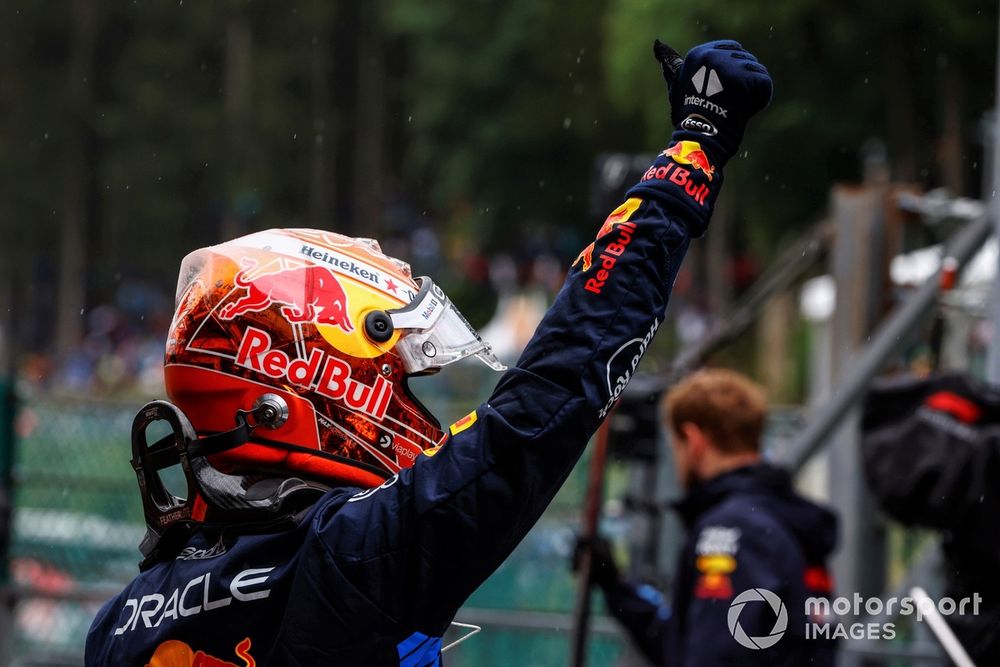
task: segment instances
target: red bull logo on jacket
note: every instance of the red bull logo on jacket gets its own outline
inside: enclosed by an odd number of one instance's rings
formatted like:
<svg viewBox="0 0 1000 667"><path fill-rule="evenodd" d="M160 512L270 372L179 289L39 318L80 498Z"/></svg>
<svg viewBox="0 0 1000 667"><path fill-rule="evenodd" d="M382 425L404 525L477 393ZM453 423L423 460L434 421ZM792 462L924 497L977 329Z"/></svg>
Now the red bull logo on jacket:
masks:
<svg viewBox="0 0 1000 667"><path fill-rule="evenodd" d="M235 646L235 654L241 661L241 665L212 656L200 650L196 651L185 642L177 640L169 640L162 643L156 648L150 660L145 667L256 667L257 663L250 654L251 640L247 637Z"/></svg>
<svg viewBox="0 0 1000 667"><path fill-rule="evenodd" d="M385 417L393 391L392 385L381 375L376 376L374 385L368 385L352 377L352 366L335 356L328 355L318 348L313 348L306 359L292 359L282 349L272 349L272 339L266 331L250 326L245 330L235 361L239 365L272 378L287 381L293 385L305 388L314 388L316 392L328 398L344 403L347 407L381 420Z"/></svg>
<svg viewBox="0 0 1000 667"><path fill-rule="evenodd" d="M355 330L347 311L347 295L333 271L326 267L302 264L270 270L259 268L254 260L246 259L243 263L245 268L236 275L234 281L237 286L246 289L246 293L233 302L225 304L218 312L220 319L231 320L249 312L260 312L276 304L281 304L280 312L292 324L307 322L336 326L348 333Z"/></svg>

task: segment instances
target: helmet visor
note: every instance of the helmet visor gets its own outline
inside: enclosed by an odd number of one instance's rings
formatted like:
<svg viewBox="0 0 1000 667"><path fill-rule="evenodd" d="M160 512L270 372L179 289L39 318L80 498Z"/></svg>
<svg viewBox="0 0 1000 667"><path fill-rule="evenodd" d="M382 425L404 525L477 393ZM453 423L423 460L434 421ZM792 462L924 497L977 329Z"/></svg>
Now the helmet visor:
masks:
<svg viewBox="0 0 1000 667"><path fill-rule="evenodd" d="M475 356L492 369L502 371L507 368L494 355L489 344L484 341L438 286L427 277L418 277L419 291L416 296L407 306L387 311L394 328L403 332L395 348L403 360L407 372L412 374L431 369L436 369L470 356Z"/></svg>

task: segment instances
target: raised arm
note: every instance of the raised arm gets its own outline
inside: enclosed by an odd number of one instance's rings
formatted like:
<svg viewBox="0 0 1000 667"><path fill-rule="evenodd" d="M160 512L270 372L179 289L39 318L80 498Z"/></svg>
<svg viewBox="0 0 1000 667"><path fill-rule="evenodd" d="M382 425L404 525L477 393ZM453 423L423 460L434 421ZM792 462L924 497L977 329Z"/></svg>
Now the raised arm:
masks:
<svg viewBox="0 0 1000 667"><path fill-rule="evenodd" d="M364 492L346 502L335 501L317 515L318 556L328 560L333 577L347 582L401 629L439 636L461 604L504 560L540 516L577 461L593 432L624 389L663 321L669 294L690 239L704 233L722 182L722 168L738 144L746 119L768 103L771 83L763 67L733 42L718 42L693 49L677 73L662 50L657 53L671 86L676 130L670 143L574 262L563 287L516 366L502 377L489 401L451 428L451 437L434 455L425 456L375 491ZM698 107L697 93L682 100L681 88L696 84L701 70L716 72L700 85L725 114L713 114ZM697 116L709 124L690 129L689 117Z"/></svg>

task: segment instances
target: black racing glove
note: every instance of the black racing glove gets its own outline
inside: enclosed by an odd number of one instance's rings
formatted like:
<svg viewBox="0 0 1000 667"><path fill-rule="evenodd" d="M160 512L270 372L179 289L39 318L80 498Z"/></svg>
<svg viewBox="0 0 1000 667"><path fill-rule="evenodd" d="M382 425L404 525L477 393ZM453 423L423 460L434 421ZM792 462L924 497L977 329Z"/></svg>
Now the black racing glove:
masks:
<svg viewBox="0 0 1000 667"><path fill-rule="evenodd" d="M597 535L591 539L577 537L571 563L572 571L577 572L579 568L582 553L589 549L591 553L590 581L602 588L607 588L619 582L620 574L613 557L610 542L602 536Z"/></svg>
<svg viewBox="0 0 1000 667"><path fill-rule="evenodd" d="M661 65L668 89L672 120L675 126L670 145L630 192L629 196L652 197L679 203L695 216L685 216L692 236L700 236L707 226L722 180L722 169L738 149L749 118L767 106L771 98L773 85L766 68L737 42L726 40L712 42L694 47L683 60L672 48L656 40L653 47L655 57Z"/></svg>
<svg viewBox="0 0 1000 667"><path fill-rule="evenodd" d="M766 68L737 42L728 40L716 41L701 45L691 50L683 61L670 47L656 40L654 44L654 55L661 64L668 87L672 121L676 128L673 139L699 141L710 151L711 157L723 166L737 151L749 118L766 107L772 98L773 84Z"/></svg>

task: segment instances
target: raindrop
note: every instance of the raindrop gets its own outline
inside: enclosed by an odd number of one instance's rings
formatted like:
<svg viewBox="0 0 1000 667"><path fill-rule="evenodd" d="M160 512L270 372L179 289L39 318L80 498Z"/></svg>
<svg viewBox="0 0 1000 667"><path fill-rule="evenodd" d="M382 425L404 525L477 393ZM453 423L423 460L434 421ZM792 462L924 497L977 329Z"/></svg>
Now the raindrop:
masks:
<svg viewBox="0 0 1000 667"><path fill-rule="evenodd" d="M570 117L565 117L563 123L564 130L565 129L569 129L571 126L572 121Z"/></svg>

